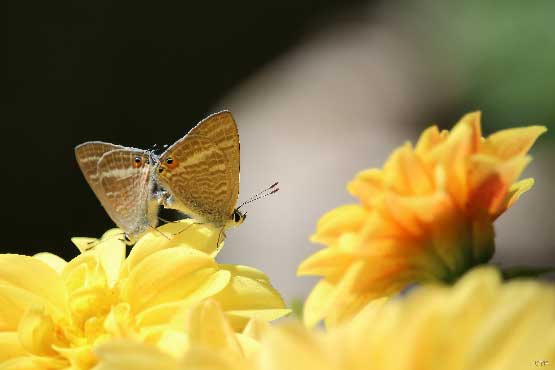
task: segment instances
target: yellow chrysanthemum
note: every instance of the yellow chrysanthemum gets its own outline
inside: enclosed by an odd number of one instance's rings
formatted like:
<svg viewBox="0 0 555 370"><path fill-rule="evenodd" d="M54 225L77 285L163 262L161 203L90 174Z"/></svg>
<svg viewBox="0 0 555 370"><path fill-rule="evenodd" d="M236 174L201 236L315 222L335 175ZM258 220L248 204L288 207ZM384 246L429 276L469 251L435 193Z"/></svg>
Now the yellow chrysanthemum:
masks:
<svg viewBox="0 0 555 370"><path fill-rule="evenodd" d="M215 261L218 232L204 226L194 225L184 228L191 222L187 220L180 223L165 225L141 238L126 259L125 244L112 235L106 235L93 250L84 252L68 263L53 254L42 253L33 257L7 254L0 255L0 368L5 369L88 369L95 365L97 359L91 350L98 344L120 338L128 338L147 343L157 343L174 325L173 318L175 314L200 301L210 298L218 302L223 308L232 328L239 331L243 329L250 318L271 320L282 316L288 312L280 295L272 288L266 275L250 267L219 264ZM74 238L74 242L82 251L94 239ZM167 240L167 235L176 235L172 238Z"/></svg>
<svg viewBox="0 0 555 370"><path fill-rule="evenodd" d="M98 370L144 370L156 368L174 370L198 369L287 370L408 370L415 369L438 370L516 370L537 368L542 364L551 366L555 360L555 321L552 314L555 303L555 286L524 279L503 284L496 269L482 267L469 272L454 286L429 285L416 289L407 296L387 301L374 300L352 320L346 324L331 328L326 332L315 332L299 324L288 324L275 327L249 328L242 334L234 334L215 303L207 302L194 308L181 326L182 340L176 340L177 334L167 341L148 345L131 342L107 343L98 349L100 361ZM170 347L174 353L168 353Z"/></svg>
<svg viewBox="0 0 555 370"><path fill-rule="evenodd" d="M312 291L305 306L304 316L307 324L312 325L325 317L328 324L333 324L353 315L372 299L393 294L409 284L440 280L453 281L471 267L488 261L494 253L493 221L515 202L521 194L532 187L533 178L515 182L531 159L526 154L536 140L546 129L540 126L510 129L495 133L484 139L481 135L480 112L465 115L451 131L440 131L434 126L425 130L414 149L409 142L394 151L382 169L370 169L359 173L347 187L350 192L361 200L362 205L346 205L333 210L321 218L311 240L328 246L304 261L297 272L301 275L320 275L324 277Z"/></svg>
<svg viewBox="0 0 555 370"><path fill-rule="evenodd" d="M497 271L492 268L478 268L466 274L454 287L429 285L416 289L406 298L392 299L384 303L373 302L346 325L333 328L326 334L314 334L299 326L271 330L262 342L259 365L256 370L328 370L349 369L404 370L415 369L438 370L518 370L539 368L541 363L553 366L555 359L555 323L553 312L555 305L555 286L531 280L512 281L503 285Z"/></svg>
<svg viewBox="0 0 555 370"><path fill-rule="evenodd" d="M214 301L210 299L174 316L174 330L168 331L156 344L139 342L131 340L107 343L98 347L96 351L100 360L99 364L94 370L148 370L155 369L174 370L183 369L246 370L253 369L253 357L258 354L259 344L258 340L263 332L268 330L264 322L257 320L252 320L241 334L235 332L220 305Z"/></svg>

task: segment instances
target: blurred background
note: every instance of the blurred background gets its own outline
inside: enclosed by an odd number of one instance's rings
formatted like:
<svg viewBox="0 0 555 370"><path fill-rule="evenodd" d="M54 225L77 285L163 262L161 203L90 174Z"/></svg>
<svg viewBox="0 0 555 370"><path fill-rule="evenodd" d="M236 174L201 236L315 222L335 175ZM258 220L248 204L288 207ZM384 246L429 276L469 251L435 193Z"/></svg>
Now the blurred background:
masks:
<svg viewBox="0 0 555 370"><path fill-rule="evenodd" d="M485 134L503 128L531 124L546 124L550 129L531 151L535 159L524 174L536 178L536 186L497 222L497 262L504 265L527 264L555 264L554 186L555 134L555 30L553 23L555 1L545 0L523 3L517 0L448 2L423 0L387 1L299 1L218 3L173 1L164 3L98 0L85 2L9 2L2 88L0 134L5 159L1 162L3 205L0 217L3 228L0 252L34 253L48 250L69 259L78 253L69 240L71 236L98 236L113 225L83 178L73 156L73 146L85 141L99 140L142 148L173 143L206 115L225 108L234 112L241 136L241 200L279 179L281 191L276 195L250 205L248 222L229 234L219 261L255 266L269 274L275 287L289 300L305 297L315 280L294 277L298 263L318 248L307 240L320 216L335 206L353 201L344 187L355 173L365 168L382 166L389 153L406 140L415 141L420 131L432 122L449 129L465 112L482 109Z"/></svg>

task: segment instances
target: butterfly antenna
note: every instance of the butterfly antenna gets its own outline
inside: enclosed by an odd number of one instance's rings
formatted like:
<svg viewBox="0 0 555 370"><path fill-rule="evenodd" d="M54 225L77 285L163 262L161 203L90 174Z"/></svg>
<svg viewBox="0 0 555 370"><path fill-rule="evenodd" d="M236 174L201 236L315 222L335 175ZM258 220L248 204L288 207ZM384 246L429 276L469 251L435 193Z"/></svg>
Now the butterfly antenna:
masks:
<svg viewBox="0 0 555 370"><path fill-rule="evenodd" d="M278 183L279 182L275 182L275 183L261 191L242 203L241 204L237 209L238 210L243 206L250 203L276 193L280 189L277 187Z"/></svg>

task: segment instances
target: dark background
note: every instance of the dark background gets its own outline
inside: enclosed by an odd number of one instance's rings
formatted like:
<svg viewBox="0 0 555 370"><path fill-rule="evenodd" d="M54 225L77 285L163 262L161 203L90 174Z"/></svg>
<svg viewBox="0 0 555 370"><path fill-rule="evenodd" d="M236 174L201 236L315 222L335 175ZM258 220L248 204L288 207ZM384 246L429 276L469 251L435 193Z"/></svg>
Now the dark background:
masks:
<svg viewBox="0 0 555 370"><path fill-rule="evenodd" d="M113 225L84 180L73 156L73 146L85 141L99 140L143 148L172 142L181 137L213 108L218 99L248 76L297 43L307 34L325 25L325 19L339 13L344 9L359 6L358 1L200 2L175 1L160 3L109 1L40 2L10 1L8 13L7 67L4 71L1 126L2 149L5 154L1 166L3 177L0 190L4 197L0 221L3 226L1 252L33 253L50 250L67 258L78 252L70 246L70 236L98 236Z"/></svg>

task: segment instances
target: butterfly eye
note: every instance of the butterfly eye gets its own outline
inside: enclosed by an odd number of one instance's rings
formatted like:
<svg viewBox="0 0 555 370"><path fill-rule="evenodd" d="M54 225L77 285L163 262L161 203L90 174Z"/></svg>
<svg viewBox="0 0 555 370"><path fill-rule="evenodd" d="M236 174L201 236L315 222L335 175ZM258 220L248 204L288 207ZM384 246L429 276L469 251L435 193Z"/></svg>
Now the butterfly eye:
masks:
<svg viewBox="0 0 555 370"><path fill-rule="evenodd" d="M173 158L172 157L169 157L165 160L165 164L166 162L168 168L171 169L175 168L177 165L177 161Z"/></svg>
<svg viewBox="0 0 555 370"><path fill-rule="evenodd" d="M143 163L143 161L141 157L138 156L134 158L133 165L136 169L137 168L141 167L142 163Z"/></svg>

